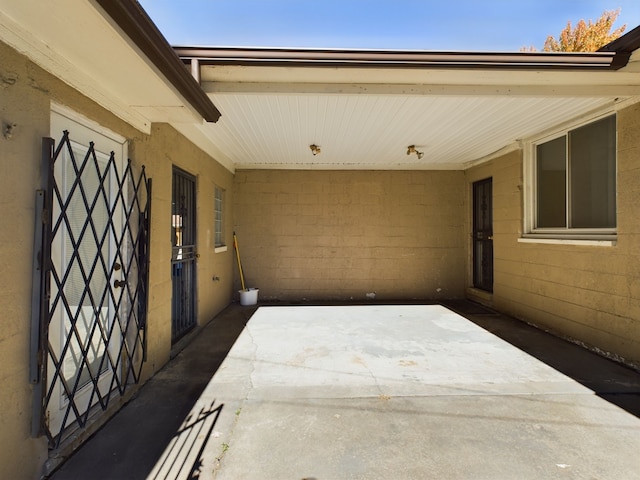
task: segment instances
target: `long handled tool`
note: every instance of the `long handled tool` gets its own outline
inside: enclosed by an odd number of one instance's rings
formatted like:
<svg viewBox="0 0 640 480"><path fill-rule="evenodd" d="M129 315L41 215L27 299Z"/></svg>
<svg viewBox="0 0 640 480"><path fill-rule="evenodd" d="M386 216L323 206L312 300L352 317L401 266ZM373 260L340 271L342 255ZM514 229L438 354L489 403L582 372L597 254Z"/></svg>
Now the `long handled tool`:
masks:
<svg viewBox="0 0 640 480"><path fill-rule="evenodd" d="M234 250L235 248L239 271L241 282L242 290L246 290L245 285L242 267L240 257L237 239L235 231L233 233Z"/></svg>

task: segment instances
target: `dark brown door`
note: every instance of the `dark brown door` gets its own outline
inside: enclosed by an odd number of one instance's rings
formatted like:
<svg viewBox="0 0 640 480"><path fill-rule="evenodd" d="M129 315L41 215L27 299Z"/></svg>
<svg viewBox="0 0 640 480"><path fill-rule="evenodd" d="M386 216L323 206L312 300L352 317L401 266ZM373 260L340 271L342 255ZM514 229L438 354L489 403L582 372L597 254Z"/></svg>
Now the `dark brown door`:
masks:
<svg viewBox="0 0 640 480"><path fill-rule="evenodd" d="M493 222L492 199L492 178L473 183L473 283L474 287L490 292L493 292Z"/></svg>

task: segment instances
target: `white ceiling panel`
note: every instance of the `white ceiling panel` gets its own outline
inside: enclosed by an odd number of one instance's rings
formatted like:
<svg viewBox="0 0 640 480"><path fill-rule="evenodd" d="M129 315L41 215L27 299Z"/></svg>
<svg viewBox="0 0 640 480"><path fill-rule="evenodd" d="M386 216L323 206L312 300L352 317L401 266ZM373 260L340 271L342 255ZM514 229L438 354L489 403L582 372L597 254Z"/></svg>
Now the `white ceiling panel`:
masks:
<svg viewBox="0 0 640 480"><path fill-rule="evenodd" d="M517 141L612 103L610 98L581 96L576 98L511 96L447 96L336 94L318 94L210 93L211 98L222 114L219 122L201 127L213 144L232 161L236 169L259 168L316 169L460 169ZM425 154L423 158L406 154L408 145L414 145ZM321 154L314 156L309 147L312 143L321 146Z"/></svg>
<svg viewBox="0 0 640 480"><path fill-rule="evenodd" d="M640 86L633 60L623 69L592 70L565 66L561 68L492 68L488 65L460 68L444 68L440 65L421 66L399 65L320 66L307 56L381 55L391 63L407 52L331 52L274 50L227 52L222 48L175 47L184 60L198 63L202 87L222 114L218 123L201 126L201 132L237 169L262 168L323 169L464 169L497 153L518 146L518 141L630 99L640 99ZM297 55L298 62L274 65L268 62L251 63L252 54L276 61ZM541 54L546 60L558 62L566 60L563 55ZM408 145L415 145L425 156L407 155ZM321 146L321 154L313 156L309 147L312 143ZM408 52L408 55L432 55L428 52ZM232 54L238 58L225 60L223 55ZM520 53L519 61L532 60Z"/></svg>

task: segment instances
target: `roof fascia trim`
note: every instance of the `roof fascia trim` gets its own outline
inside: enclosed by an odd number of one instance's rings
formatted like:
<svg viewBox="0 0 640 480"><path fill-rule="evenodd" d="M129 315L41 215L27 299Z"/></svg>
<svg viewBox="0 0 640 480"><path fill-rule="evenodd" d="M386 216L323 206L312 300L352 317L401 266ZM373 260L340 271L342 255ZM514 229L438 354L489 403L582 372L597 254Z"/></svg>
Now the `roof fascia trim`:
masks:
<svg viewBox="0 0 640 480"><path fill-rule="evenodd" d="M133 0L95 0L159 70L193 108L208 122L217 122L221 114L186 68L162 34L139 4Z"/></svg>
<svg viewBox="0 0 640 480"><path fill-rule="evenodd" d="M637 27L623 35L617 39L602 47L597 52L609 52L624 53L629 55L640 48L640 26Z"/></svg>
<svg viewBox="0 0 640 480"><path fill-rule="evenodd" d="M241 47L205 47L177 46L173 50L184 61L195 59L202 65L224 65L345 67L370 68L384 67L389 68L450 68L467 69L472 68L495 69L572 70L616 70L623 67L627 64L630 54L616 51L543 53L521 52L506 53L472 52L452 52L381 50L313 49Z"/></svg>

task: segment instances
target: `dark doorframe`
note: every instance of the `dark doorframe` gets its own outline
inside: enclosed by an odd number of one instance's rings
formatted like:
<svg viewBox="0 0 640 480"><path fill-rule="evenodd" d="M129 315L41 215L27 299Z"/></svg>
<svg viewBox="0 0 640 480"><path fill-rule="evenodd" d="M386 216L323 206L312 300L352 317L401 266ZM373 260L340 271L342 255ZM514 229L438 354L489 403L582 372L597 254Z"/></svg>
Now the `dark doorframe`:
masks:
<svg viewBox="0 0 640 480"><path fill-rule="evenodd" d="M488 178L477 182L473 182L473 287L493 293L493 219L492 196L492 178Z"/></svg>
<svg viewBox="0 0 640 480"><path fill-rule="evenodd" d="M174 343L195 326L197 322L196 311L196 294L197 290L196 275L196 177L174 166L173 171L172 206L172 216L171 220L172 232L172 339Z"/></svg>

